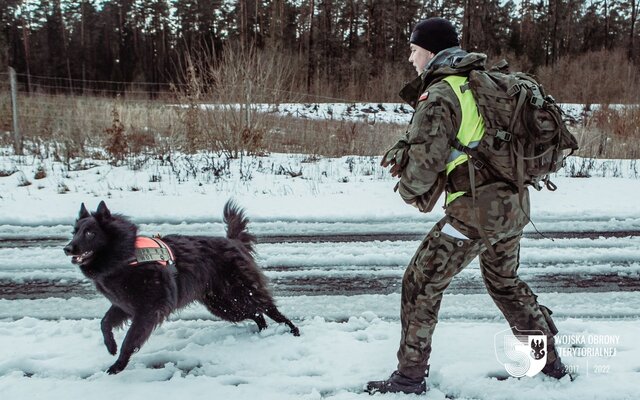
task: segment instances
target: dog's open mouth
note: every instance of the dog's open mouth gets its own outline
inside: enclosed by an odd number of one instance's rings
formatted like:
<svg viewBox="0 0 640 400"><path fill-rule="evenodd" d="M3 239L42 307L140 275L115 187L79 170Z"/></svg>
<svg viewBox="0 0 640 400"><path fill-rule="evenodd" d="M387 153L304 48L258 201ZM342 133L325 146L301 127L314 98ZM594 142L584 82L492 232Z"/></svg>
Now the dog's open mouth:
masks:
<svg viewBox="0 0 640 400"><path fill-rule="evenodd" d="M81 265L85 264L90 260L93 255L93 251L87 251L79 255L73 255L71 260L73 264L76 264Z"/></svg>

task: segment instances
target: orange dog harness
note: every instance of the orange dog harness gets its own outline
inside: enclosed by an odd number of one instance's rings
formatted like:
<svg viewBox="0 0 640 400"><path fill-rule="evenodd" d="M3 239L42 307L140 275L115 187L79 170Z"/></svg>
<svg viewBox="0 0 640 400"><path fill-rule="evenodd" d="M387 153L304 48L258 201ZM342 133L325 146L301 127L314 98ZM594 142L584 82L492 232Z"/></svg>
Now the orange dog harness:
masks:
<svg viewBox="0 0 640 400"><path fill-rule="evenodd" d="M135 244L135 259L131 260L130 265L134 266L140 264L150 262L157 262L164 266L171 266L175 263L175 259L173 253L168 245L157 237L153 237L137 236Z"/></svg>

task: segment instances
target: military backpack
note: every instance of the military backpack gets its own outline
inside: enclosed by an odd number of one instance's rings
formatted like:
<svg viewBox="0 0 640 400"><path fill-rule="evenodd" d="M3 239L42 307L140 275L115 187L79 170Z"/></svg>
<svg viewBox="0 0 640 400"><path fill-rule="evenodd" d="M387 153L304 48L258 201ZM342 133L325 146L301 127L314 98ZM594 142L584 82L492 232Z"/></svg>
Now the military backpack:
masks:
<svg viewBox="0 0 640 400"><path fill-rule="evenodd" d="M564 113L552 97L546 94L542 86L532 76L522 72L508 73L506 61L503 61L488 71L482 70L473 70L469 72L468 89L472 91L479 112L485 122L485 134L476 148L468 148L455 139L451 142L453 147L467 154L476 168L486 167L498 179L512 183L522 192L524 186L533 186L540 191L543 182L549 190L555 190L556 186L549 180L549 175L558 171L564 164L564 159L578 148L576 137L567 130ZM565 156L565 151L571 152Z"/></svg>

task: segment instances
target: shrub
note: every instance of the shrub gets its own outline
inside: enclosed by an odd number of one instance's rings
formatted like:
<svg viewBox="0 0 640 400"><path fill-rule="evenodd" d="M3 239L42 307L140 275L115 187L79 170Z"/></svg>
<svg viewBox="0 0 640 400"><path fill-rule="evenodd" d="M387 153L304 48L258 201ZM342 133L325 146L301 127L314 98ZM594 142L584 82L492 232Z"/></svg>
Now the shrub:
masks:
<svg viewBox="0 0 640 400"><path fill-rule="evenodd" d="M43 166L41 165L39 166L38 166L34 175L34 179L37 180L45 178L47 175L45 170Z"/></svg>
<svg viewBox="0 0 640 400"><path fill-rule="evenodd" d="M113 121L112 122L112 127L104 129L108 136L107 139L106 149L115 164L124 160L128 147L125 135L124 126L120 120L120 117L117 109L114 105L112 112Z"/></svg>

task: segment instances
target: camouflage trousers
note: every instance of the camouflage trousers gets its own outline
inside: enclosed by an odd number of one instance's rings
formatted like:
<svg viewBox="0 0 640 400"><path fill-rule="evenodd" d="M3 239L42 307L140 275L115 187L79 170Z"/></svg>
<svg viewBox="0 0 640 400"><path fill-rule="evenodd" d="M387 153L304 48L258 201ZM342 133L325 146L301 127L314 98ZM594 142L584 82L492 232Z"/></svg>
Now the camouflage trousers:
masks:
<svg viewBox="0 0 640 400"><path fill-rule="evenodd" d="M514 330L540 330L548 337L548 363L556 359L553 336L558 332L550 317L550 310L538 304L537 298L527 284L518 277L520 242L523 228L489 236L496 258L487 251L482 239L459 239L441 231L444 225L448 223L469 238L478 237L474 230L450 216L446 216L431 230L419 247L404 274L401 301L401 320L402 326L401 341L398 353L398 370L408 377L421 378L428 375L428 361L431 351L432 336L438 320L438 314L444 292L454 277L477 256L480 255L480 267L485 286L493 300Z"/></svg>

